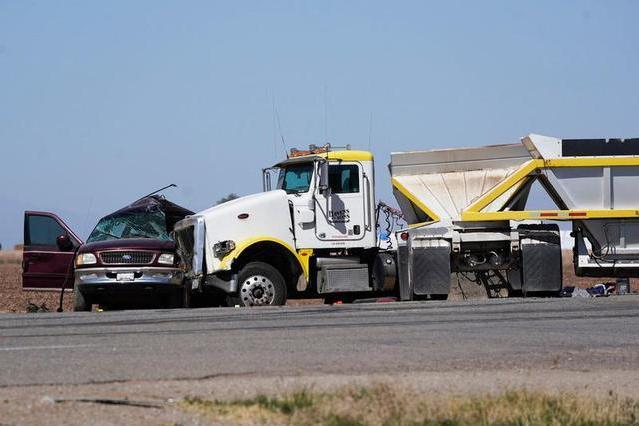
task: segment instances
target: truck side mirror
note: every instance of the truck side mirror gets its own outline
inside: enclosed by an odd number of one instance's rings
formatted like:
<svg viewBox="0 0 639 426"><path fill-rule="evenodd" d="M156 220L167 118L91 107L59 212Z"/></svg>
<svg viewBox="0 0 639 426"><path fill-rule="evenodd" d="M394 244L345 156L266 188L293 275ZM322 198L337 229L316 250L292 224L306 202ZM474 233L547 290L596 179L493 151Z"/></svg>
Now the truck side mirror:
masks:
<svg viewBox="0 0 639 426"><path fill-rule="evenodd" d="M329 180L328 165L328 161L323 161L319 163L318 172L319 170L319 184L318 188L320 193L324 193L329 190Z"/></svg>
<svg viewBox="0 0 639 426"><path fill-rule="evenodd" d="M72 250L74 246L73 247L73 243L70 238L66 235L61 235L56 238L56 244L59 250L63 252L67 252Z"/></svg>

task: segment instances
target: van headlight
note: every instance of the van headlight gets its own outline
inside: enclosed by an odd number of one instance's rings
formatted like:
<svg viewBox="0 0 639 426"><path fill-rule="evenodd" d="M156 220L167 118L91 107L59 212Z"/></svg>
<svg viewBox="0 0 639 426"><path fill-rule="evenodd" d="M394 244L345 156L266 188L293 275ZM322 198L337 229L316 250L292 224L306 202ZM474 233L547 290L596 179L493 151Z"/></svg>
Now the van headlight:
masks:
<svg viewBox="0 0 639 426"><path fill-rule="evenodd" d="M90 265L95 264L97 263L97 259L95 255L91 253L82 253L84 254L79 254L76 258L76 266Z"/></svg>
<svg viewBox="0 0 639 426"><path fill-rule="evenodd" d="M159 257L158 259L158 263L163 264L169 265L173 265L174 263L174 258L175 260L174 254L170 253L162 253Z"/></svg>
<svg viewBox="0 0 639 426"><path fill-rule="evenodd" d="M234 241L230 240L224 240L226 241L221 241L215 244L213 248L214 254L215 257L222 258L235 249L235 245Z"/></svg>

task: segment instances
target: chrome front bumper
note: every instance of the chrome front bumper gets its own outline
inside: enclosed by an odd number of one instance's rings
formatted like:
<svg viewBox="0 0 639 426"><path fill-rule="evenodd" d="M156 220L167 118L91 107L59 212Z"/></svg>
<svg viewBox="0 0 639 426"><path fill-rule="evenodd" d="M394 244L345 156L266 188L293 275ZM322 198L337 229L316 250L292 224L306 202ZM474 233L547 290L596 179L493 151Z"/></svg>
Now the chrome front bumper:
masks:
<svg viewBox="0 0 639 426"><path fill-rule="evenodd" d="M168 286L173 285L178 286L182 285L184 277L183 271L177 268L165 267L102 267L98 268L88 268L76 269L75 274L75 286L88 287L92 286L117 285L125 286L130 285L166 285ZM133 274L133 280L123 280L123 274Z"/></svg>

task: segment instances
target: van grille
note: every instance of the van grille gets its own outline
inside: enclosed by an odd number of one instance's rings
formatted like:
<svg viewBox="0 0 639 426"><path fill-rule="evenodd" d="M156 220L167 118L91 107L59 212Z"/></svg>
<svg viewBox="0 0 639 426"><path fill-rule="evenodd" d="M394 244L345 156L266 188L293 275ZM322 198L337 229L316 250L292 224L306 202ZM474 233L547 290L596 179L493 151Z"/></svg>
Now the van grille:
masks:
<svg viewBox="0 0 639 426"><path fill-rule="evenodd" d="M141 251L114 251L110 252L106 252L100 253L100 257L103 264L149 264L153 262L155 256L153 252Z"/></svg>

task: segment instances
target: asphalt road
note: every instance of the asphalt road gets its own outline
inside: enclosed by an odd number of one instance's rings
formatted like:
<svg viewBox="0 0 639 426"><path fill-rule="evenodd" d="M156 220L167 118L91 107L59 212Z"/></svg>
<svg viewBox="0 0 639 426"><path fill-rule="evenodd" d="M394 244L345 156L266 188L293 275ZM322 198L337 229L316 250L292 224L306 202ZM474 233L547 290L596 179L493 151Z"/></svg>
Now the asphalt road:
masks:
<svg viewBox="0 0 639 426"><path fill-rule="evenodd" d="M511 299L467 302L427 302L241 309L227 308L138 311L96 313L0 314L0 387L40 384L79 384L142 380L197 379L230 376L263 376L309 374L356 374L425 371L450 371L509 368L595 369L605 366L633 371L639 364L639 295L595 299Z"/></svg>

